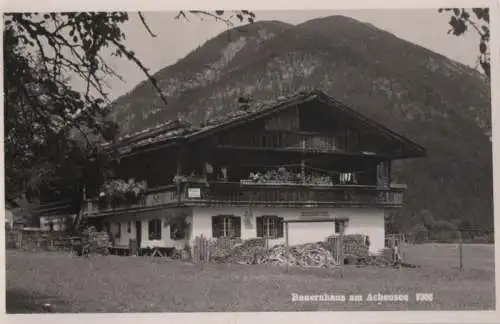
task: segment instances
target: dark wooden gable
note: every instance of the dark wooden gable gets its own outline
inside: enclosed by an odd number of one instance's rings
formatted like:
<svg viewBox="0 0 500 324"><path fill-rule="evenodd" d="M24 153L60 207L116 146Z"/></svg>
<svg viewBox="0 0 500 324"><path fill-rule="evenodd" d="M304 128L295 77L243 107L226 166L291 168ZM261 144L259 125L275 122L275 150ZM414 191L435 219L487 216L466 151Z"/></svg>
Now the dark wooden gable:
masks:
<svg viewBox="0 0 500 324"><path fill-rule="evenodd" d="M403 136L394 132L385 126L372 120L353 109L336 100L322 92L318 92L317 100L324 104L325 112L329 113L335 119L346 125L346 133L351 132L357 133L359 137L359 148L361 152L370 153L377 153L395 159L422 157L426 156L426 151L423 147Z"/></svg>
<svg viewBox="0 0 500 324"><path fill-rule="evenodd" d="M304 100L263 112L251 114L246 118L239 119L232 127L230 123L218 131L215 127L213 135L215 144L242 147L270 147L283 149L290 148L299 148L306 142L307 147L320 149L326 148L332 151L377 155L389 158L402 158L424 156L426 151L420 146L363 116L352 109L333 100L322 92ZM255 118L257 114L262 115Z"/></svg>

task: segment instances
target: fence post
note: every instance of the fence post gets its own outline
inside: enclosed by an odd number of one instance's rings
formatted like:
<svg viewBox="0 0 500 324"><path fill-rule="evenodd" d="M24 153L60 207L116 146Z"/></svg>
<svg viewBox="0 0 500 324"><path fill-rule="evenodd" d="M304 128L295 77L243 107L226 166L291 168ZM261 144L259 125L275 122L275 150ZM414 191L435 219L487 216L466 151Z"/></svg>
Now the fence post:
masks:
<svg viewBox="0 0 500 324"><path fill-rule="evenodd" d="M339 250L340 256L339 261L341 269L341 278L343 278L344 274L344 224L345 226L344 221L341 222L340 231L339 243L340 247Z"/></svg>
<svg viewBox="0 0 500 324"><path fill-rule="evenodd" d="M203 234L201 234L200 239L199 252L198 257L200 264L200 270L203 271L204 260L205 256L205 242Z"/></svg>
<svg viewBox="0 0 500 324"><path fill-rule="evenodd" d="M289 223L287 222L285 222L285 243L287 259L286 266L286 272L289 272L290 253L289 250Z"/></svg>
<svg viewBox="0 0 500 324"><path fill-rule="evenodd" d="M402 262L405 262L406 258L406 243L405 238L403 233L400 233L399 238L399 244L402 256Z"/></svg>
<svg viewBox="0 0 500 324"><path fill-rule="evenodd" d="M23 235L23 231L20 229L18 232L18 249L21 250L22 250Z"/></svg>
<svg viewBox="0 0 500 324"><path fill-rule="evenodd" d="M462 270L463 268L463 245L462 232L460 231L458 231L459 243L459 269Z"/></svg>

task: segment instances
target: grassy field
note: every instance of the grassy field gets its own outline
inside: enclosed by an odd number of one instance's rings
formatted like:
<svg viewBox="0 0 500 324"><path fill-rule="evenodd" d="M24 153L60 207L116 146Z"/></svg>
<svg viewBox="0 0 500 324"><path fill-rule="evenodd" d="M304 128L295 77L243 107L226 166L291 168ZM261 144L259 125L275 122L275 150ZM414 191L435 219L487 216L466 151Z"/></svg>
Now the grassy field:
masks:
<svg viewBox="0 0 500 324"><path fill-rule="evenodd" d="M284 268L260 265L207 265L202 269L198 266L180 262L138 257L93 256L88 259L73 257L66 254L7 251L7 313L29 313L42 311L41 304L52 303L54 312L164 312L257 311L369 310L473 310L494 309L495 302L494 261L493 245L468 245L464 247L464 271L458 269L458 249L456 245L433 245L407 246L404 250L407 262L418 264L420 268L391 269L370 267L364 268L346 268L342 279L339 271L323 269L291 269L287 274ZM409 294L409 302L394 302L354 301L348 302L316 301L292 301L292 294L309 295L325 294L338 295L361 294L366 298L368 293L380 293L387 294ZM417 302L414 297L416 292L433 293L434 302Z"/></svg>

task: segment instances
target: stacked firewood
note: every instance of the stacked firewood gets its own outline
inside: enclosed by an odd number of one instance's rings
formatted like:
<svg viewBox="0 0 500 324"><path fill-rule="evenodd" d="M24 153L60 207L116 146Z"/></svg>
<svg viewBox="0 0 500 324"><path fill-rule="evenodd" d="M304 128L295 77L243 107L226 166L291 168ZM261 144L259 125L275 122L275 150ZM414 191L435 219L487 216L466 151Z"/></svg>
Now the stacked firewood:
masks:
<svg viewBox="0 0 500 324"><path fill-rule="evenodd" d="M210 261L217 263L226 263L226 260L229 256L232 249L236 246L241 245L242 241L240 238L227 238L223 237L216 239L211 239L208 241L209 257Z"/></svg>
<svg viewBox="0 0 500 324"><path fill-rule="evenodd" d="M361 264L366 266L389 267L397 267L414 268L418 268L421 266L405 262L402 260L395 260L392 254L393 252L391 248L384 248L378 255L374 255L370 256L362 261Z"/></svg>
<svg viewBox="0 0 500 324"><path fill-rule="evenodd" d="M249 264L269 264L283 266L311 268L333 268L337 266L336 251L340 245L337 244L338 236L331 236L322 242L310 243L293 246L287 248L283 245L274 246L270 249L266 249L265 240L261 238L251 239L242 242L227 240L210 240L210 261L216 263ZM343 239L344 245L344 260L340 261L351 265L364 266L389 267L394 265L392 261L390 249L386 249L379 255L373 256L369 255L366 243L366 236L362 235L344 235Z"/></svg>
<svg viewBox="0 0 500 324"><path fill-rule="evenodd" d="M182 249L176 248L174 248L170 256L171 259L176 260L180 260L185 261L190 260L190 253L189 248L186 247Z"/></svg>
<svg viewBox="0 0 500 324"><path fill-rule="evenodd" d="M285 266L288 260L289 266L308 267L333 267L335 264L333 256L330 251L327 250L322 243L316 243L306 244L290 247L288 254L286 247L282 245L276 246L267 251L265 248L265 240L261 238L249 239L241 244L237 244L230 248L217 248L211 251L211 261L217 263L250 264L271 264Z"/></svg>
<svg viewBox="0 0 500 324"><path fill-rule="evenodd" d="M348 235L344 235L342 238L343 252L344 259L348 263L354 263L361 259L366 259L369 255L369 249L366 243L366 236L358 234L352 234ZM329 236L326 240L327 249L331 251L336 255L338 249L340 245L339 243L341 239L339 235L332 235L334 236Z"/></svg>
<svg viewBox="0 0 500 324"><path fill-rule="evenodd" d="M266 253L260 256L257 263L262 264L271 264L281 266L288 265L292 267L317 268L332 268L336 266L336 263L332 253L326 249L324 244L320 243L310 243L290 247L287 249L284 245L275 246Z"/></svg>
<svg viewBox="0 0 500 324"><path fill-rule="evenodd" d="M249 264L255 264L258 256L264 254L265 240L261 238L257 238L255 239L250 239L240 244L237 244L232 248L228 250L216 249L212 255L212 261L219 263L226 263Z"/></svg>
<svg viewBox="0 0 500 324"><path fill-rule="evenodd" d="M110 245L110 238L108 233L103 231L100 232L95 229L97 228L91 226L83 230L83 237L82 244L91 244L91 250L97 252L102 252L106 253L107 249Z"/></svg>

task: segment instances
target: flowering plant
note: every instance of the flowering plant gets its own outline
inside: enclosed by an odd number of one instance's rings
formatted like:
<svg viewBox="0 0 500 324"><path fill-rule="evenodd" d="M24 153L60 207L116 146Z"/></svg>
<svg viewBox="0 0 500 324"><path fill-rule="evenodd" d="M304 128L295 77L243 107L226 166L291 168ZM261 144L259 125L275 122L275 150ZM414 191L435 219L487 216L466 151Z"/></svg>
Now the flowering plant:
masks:
<svg viewBox="0 0 500 324"><path fill-rule="evenodd" d="M147 185L146 181L137 182L132 178L127 181L120 179L115 179L106 181L101 187L100 194L100 198L106 198L112 201L121 201L136 202L146 193L147 189Z"/></svg>

